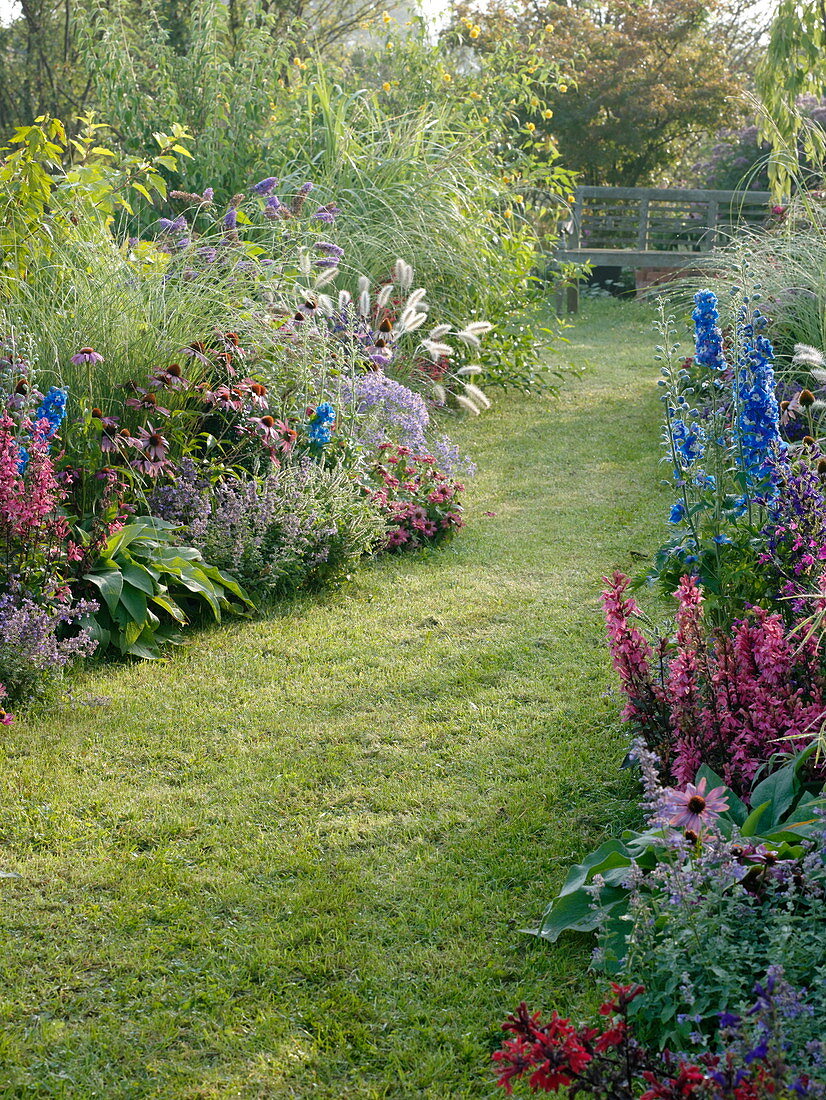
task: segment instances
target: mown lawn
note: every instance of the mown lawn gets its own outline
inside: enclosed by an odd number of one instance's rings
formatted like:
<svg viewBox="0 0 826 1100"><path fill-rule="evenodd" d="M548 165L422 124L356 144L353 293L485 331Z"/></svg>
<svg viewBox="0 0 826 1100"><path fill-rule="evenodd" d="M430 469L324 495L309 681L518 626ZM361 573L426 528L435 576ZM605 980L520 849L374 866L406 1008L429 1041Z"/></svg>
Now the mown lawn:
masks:
<svg viewBox="0 0 826 1100"><path fill-rule="evenodd" d="M165 664L106 667L77 682L74 702L50 720L3 727L0 867L22 876L0 880L0 1095L7 1098L492 1097L488 1061L502 1016L520 999L577 1013L594 998L584 970L591 945L573 939L553 949L518 931L534 923L573 858L632 816L633 779L618 770L624 746L598 607L601 574L617 565L633 569L659 540L665 507L660 478L650 309L605 302L587 304L563 354L588 369L554 402L499 397L494 412L458 430L481 469L469 492L469 527L451 546L430 554L366 565L342 591L292 603L267 618L200 633Z"/></svg>

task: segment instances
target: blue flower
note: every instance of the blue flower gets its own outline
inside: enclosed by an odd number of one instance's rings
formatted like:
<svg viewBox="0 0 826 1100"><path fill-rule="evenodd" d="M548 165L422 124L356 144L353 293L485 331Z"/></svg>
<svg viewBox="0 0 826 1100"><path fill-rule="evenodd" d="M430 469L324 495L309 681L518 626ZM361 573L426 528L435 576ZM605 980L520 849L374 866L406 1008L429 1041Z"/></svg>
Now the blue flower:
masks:
<svg viewBox="0 0 826 1100"><path fill-rule="evenodd" d="M748 489L765 489L771 473L773 456L783 447L779 429L779 408L775 393L775 378L773 368L774 350L768 339L759 333L766 321L757 309L749 315L744 304L737 322L743 348L738 364L736 385L740 412L734 425L738 440L738 464L746 476Z"/></svg>
<svg viewBox="0 0 826 1100"><path fill-rule="evenodd" d="M48 427L44 434L46 439L51 439L57 432L65 416L67 396L67 391L57 387L51 387L34 415L35 423L44 420L48 421Z"/></svg>
<svg viewBox="0 0 826 1100"><path fill-rule="evenodd" d="M672 507L669 518L669 522L673 524L678 524L685 518L686 514L685 505L681 502L677 502Z"/></svg>
<svg viewBox="0 0 826 1100"><path fill-rule="evenodd" d="M716 296L711 290L701 290L695 294L695 308L692 315L695 325L695 360L697 364L711 370L724 371L728 366L723 349L723 339L719 324L719 315Z"/></svg>
<svg viewBox="0 0 826 1100"><path fill-rule="evenodd" d="M308 424L308 437L312 443L322 447L331 441L332 435L332 425L335 420L336 415L334 407L327 401L319 404Z"/></svg>

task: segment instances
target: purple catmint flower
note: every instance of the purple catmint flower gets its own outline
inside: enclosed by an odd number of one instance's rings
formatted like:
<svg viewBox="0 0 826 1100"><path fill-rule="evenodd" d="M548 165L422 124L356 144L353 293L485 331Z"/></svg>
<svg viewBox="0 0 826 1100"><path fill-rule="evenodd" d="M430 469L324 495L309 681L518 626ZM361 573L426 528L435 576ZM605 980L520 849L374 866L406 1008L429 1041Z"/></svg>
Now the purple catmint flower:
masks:
<svg viewBox="0 0 826 1100"><path fill-rule="evenodd" d="M237 225L237 212L234 208L230 208L223 217L223 224L225 229L231 231L236 229Z"/></svg>
<svg viewBox="0 0 826 1100"><path fill-rule="evenodd" d="M204 189L202 195L202 199L205 204L211 204L214 199L214 191L212 187L208 187Z"/></svg>

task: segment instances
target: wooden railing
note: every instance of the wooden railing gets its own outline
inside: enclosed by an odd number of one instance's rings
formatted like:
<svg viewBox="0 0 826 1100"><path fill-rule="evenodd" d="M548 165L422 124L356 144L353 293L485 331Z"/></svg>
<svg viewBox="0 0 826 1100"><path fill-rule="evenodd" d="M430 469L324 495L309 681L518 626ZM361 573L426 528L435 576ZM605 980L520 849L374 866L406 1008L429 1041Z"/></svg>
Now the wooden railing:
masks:
<svg viewBox="0 0 826 1100"><path fill-rule="evenodd" d="M562 223L562 237L556 255L558 259L590 264L638 268L651 267L664 268L679 267L696 262L698 255L711 252L735 227L746 225L756 228L765 223L770 210L771 195L767 192L742 192L707 190L602 187L578 187L570 218Z"/></svg>

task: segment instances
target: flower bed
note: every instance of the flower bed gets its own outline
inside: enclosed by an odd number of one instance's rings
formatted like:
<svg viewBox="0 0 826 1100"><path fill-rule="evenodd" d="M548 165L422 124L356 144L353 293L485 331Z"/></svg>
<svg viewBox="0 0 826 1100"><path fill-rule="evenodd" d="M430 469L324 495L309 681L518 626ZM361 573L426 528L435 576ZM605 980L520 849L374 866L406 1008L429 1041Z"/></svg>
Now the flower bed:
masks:
<svg viewBox="0 0 826 1100"><path fill-rule="evenodd" d="M598 932L593 966L613 979L614 996L601 1008L609 1027L576 1026L554 1014L546 1023L523 1007L503 1027L513 1035L494 1056L500 1084L509 1092L523 1078L531 1090L590 1096L733 1100L826 1095L826 994L826 803L822 754L826 724L826 653L823 641L826 589L823 487L826 466L817 436L819 407L811 390L800 390L780 408L767 319L748 293L735 292L731 327L724 336L715 294L701 290L694 299L695 354L687 360L678 355L672 319L662 315L661 379L674 537L661 549L647 578L677 601L672 630L648 631L630 578L619 572L607 579L603 598L612 657L626 701L622 715L633 734L627 761L642 772L644 827L608 841L575 867L546 911L537 934L553 942L564 932ZM798 347L792 367L823 370L818 350ZM792 405L810 429L801 439L784 430Z"/></svg>
<svg viewBox="0 0 826 1100"><path fill-rule="evenodd" d="M0 680L8 710L47 699L72 661L92 653L155 658L197 621L253 612L266 599L306 586L334 583L363 555L436 545L464 524L458 471L473 472L439 425L446 412L476 415L491 402L472 380L480 369L471 360L491 326L478 318L461 327L434 323L412 267L400 258L377 286L362 276L352 290L340 288L344 250L331 237L341 211L335 202L313 203L311 181L279 194L278 180L268 176L220 206L214 191L170 193L171 210L140 237L116 239L106 212L123 202L123 183L165 195L156 164L168 168L186 153L185 134L161 135L158 161L112 168L105 150L89 150L82 168L47 173L34 134L59 151L63 131L50 122L48 131L27 127L21 155L50 199L32 210L20 182L20 250L2 285L7 302L0 368ZM23 325L47 275L55 296L72 299L48 361L42 355L47 333ZM133 330L104 329L94 309L113 278ZM81 279L92 286L90 303L76 297ZM90 184L81 221L77 197Z"/></svg>

